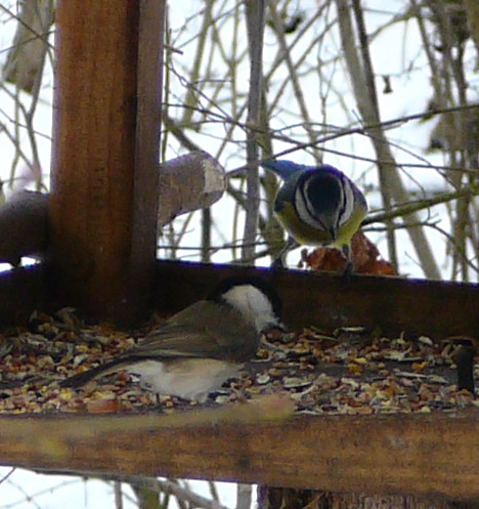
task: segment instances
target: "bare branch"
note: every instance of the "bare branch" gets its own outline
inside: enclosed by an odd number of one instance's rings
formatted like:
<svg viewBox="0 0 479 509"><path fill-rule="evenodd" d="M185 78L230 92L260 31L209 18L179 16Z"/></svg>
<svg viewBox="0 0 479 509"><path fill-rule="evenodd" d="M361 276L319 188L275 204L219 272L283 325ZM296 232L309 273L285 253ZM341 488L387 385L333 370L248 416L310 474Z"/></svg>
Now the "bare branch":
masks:
<svg viewBox="0 0 479 509"><path fill-rule="evenodd" d="M248 96L248 124L255 126L259 125L260 118L262 94L263 66L262 58L265 14L265 0L247 0L245 2L250 64L250 76ZM260 192L259 172L257 167L250 167L247 174L247 192L245 224L243 237L246 244L254 242L258 225ZM258 149L255 132L248 129L246 145L247 161L254 164L258 159ZM255 247L244 247L243 252L243 258L253 256Z"/></svg>

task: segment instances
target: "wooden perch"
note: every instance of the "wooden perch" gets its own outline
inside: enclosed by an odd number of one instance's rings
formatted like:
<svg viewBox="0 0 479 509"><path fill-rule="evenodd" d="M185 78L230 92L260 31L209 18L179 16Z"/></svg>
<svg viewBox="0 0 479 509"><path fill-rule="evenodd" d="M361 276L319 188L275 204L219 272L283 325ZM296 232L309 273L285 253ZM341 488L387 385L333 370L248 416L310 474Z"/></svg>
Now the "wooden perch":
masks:
<svg viewBox="0 0 479 509"><path fill-rule="evenodd" d="M223 264L207 264L167 261L158 261L157 266L157 306L165 312L173 313L203 297L206 291L223 278L240 275L259 276L269 280L281 294L284 304L284 320L287 325L294 328L315 325L326 330L344 326L360 326L390 335L429 335L434 341L453 335L479 338L479 288L478 284L375 276L354 275L348 280L335 273L292 270L273 270L265 268ZM441 312L447 302L447 312Z"/></svg>
<svg viewBox="0 0 479 509"><path fill-rule="evenodd" d="M225 188L225 169L210 155L205 152L197 151L166 162L159 167L159 198L158 225L162 226L180 214L208 207L222 196ZM22 256L30 256L42 259L46 258L49 246L48 241L48 205L49 195L30 191L21 191L16 194L0 208L0 261L18 265Z"/></svg>
<svg viewBox="0 0 479 509"><path fill-rule="evenodd" d="M159 189L160 197L158 215L158 225L162 226L181 214L192 211L209 207L222 196L225 189L225 171L218 161L204 151L196 151L166 162L160 166L160 172Z"/></svg>
<svg viewBox="0 0 479 509"><path fill-rule="evenodd" d="M0 262L6 262L16 266L20 263L21 257L28 256L44 258L48 245L48 230L47 226L48 216L48 195L37 192L22 191L13 195L0 209Z"/></svg>
<svg viewBox="0 0 479 509"><path fill-rule="evenodd" d="M168 416L58 417L0 417L0 464L34 468L132 475L182 477L245 482L258 482L276 486L381 494L400 494L467 499L479 497L479 434L479 411L473 411L457 417L442 414L389 416L331 416L317 417L305 416L273 421L264 420L264 416L235 420L232 416L225 421L214 412L203 414L199 411L191 414L191 423L187 414ZM233 408L219 410L234 413Z"/></svg>

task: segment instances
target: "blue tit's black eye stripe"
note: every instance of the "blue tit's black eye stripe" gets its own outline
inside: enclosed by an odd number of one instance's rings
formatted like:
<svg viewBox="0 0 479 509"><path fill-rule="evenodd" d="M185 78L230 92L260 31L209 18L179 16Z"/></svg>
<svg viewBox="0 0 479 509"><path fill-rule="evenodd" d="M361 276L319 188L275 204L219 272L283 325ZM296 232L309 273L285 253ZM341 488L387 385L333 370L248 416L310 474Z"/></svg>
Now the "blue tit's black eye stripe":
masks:
<svg viewBox="0 0 479 509"><path fill-rule="evenodd" d="M315 209L314 199L310 187L310 180L315 176L308 172L303 174L301 178L298 182L296 193L296 199L293 201L296 214L301 220L322 230L326 230L326 227Z"/></svg>
<svg viewBox="0 0 479 509"><path fill-rule="evenodd" d="M339 178L341 182L340 191L340 205L336 225L336 229L338 230L341 224L349 219L348 217L345 217L345 215L347 204L347 198L346 187L348 184L346 177L340 173Z"/></svg>

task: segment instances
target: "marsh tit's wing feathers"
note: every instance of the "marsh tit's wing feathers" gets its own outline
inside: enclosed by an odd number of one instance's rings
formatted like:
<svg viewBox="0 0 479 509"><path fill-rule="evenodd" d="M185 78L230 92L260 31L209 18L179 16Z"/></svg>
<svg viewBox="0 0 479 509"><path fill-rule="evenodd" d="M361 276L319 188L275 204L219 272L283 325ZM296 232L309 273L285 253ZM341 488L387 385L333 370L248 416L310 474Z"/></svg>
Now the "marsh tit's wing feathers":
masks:
<svg viewBox="0 0 479 509"><path fill-rule="evenodd" d="M204 300L198 302L178 313L152 331L135 347L129 352L130 356L137 358L151 358L160 357L164 358L181 357L206 357L210 358L242 361L254 355L257 349L259 337L254 328L243 320L241 314L235 309L227 305Z"/></svg>
<svg viewBox="0 0 479 509"><path fill-rule="evenodd" d="M128 359L121 356L121 357L91 369L76 374L60 382L61 387L69 388L80 387L100 376L105 376L116 372L128 366L129 364Z"/></svg>
<svg viewBox="0 0 479 509"><path fill-rule="evenodd" d="M61 382L61 387L79 387L100 376L105 376L123 369L127 369L146 360L158 361L208 358L229 361L242 362L254 356L259 344L259 336L254 327L244 322L239 312L230 306L208 301L199 301L173 316L148 334L139 344L112 361L84 372L79 373Z"/></svg>
<svg viewBox="0 0 479 509"><path fill-rule="evenodd" d="M280 326L281 300L274 289L268 283L244 278L230 278L221 282L207 300L200 301L184 309L156 327L136 346L115 359L101 366L74 376L62 382L63 387L78 387L96 377L126 368L129 372L140 373L144 387L151 386L152 390L189 398L197 389L198 381L193 377L190 385L183 383L177 375L205 365L209 366L205 371L200 393L205 393L222 383L230 373L236 373L239 364L253 357L259 345L261 331L268 326Z"/></svg>

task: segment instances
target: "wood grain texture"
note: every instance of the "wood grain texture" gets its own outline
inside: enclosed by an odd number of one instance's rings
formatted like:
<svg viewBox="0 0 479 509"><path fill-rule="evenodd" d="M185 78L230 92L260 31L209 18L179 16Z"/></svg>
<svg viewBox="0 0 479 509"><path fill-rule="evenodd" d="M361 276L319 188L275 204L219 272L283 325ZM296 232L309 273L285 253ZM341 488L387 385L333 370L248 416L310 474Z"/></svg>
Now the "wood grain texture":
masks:
<svg viewBox="0 0 479 509"><path fill-rule="evenodd" d="M155 232L159 122L159 100L161 64L160 52L162 29L162 0L143 2L139 0L63 0L58 3L56 18L56 44L57 58L54 115L54 139L50 209L54 261L57 271L57 282L66 299L82 306L93 315L119 316L133 314L140 296L149 295L156 243Z"/></svg>
<svg viewBox="0 0 479 509"><path fill-rule="evenodd" d="M138 48L137 89L137 107L134 180L131 240L131 255L128 266L122 268L128 278L128 299L122 302L119 311L121 316L130 314L129 308L134 309L133 318L144 314L151 301L157 249L157 215L158 205L163 199L158 193L159 170L159 156L163 78L163 60L166 0L140 0L140 10ZM123 274L121 266L118 271Z"/></svg>
<svg viewBox="0 0 479 509"><path fill-rule="evenodd" d="M292 488L268 488L264 486L258 486L258 509L380 509L477 509L477 505L448 500L435 498L414 497L407 495L373 495L349 493L339 493L310 490L299 490Z"/></svg>
<svg viewBox="0 0 479 509"><path fill-rule="evenodd" d="M471 284L366 276L352 276L349 282L334 274L297 271L272 271L268 269L241 266L164 261L157 261L154 282L156 288L154 307L162 314L171 314L204 297L220 279L233 275L258 275L269 280L274 284L284 301L284 319L288 326L293 329L314 325L327 329L348 325L362 325L372 329L378 326L386 337L403 332L414 335L429 335L436 340L452 335L479 337L479 285ZM30 277L30 270L0 274L0 316L8 317L14 303L22 314L33 311L31 299L11 299L12 287L18 295L26 295L33 286L42 297L33 302L42 303L42 309L52 310L52 303L48 301L46 280L39 286L35 269ZM65 305L65 301L57 300L57 306Z"/></svg>
<svg viewBox="0 0 479 509"><path fill-rule="evenodd" d="M275 270L242 266L160 261L157 265L157 307L165 311L179 309L206 295L220 279L233 275L259 275L271 281L283 298L285 323L292 329L314 325L327 330L342 326L364 326L371 329L378 328L387 336L398 334L404 331L412 335L429 335L434 339L439 339L452 335L466 335L479 338L479 288L477 284L472 284L400 278L354 275L348 280L334 273L318 273L294 270Z"/></svg>
<svg viewBox="0 0 479 509"><path fill-rule="evenodd" d="M158 215L158 222L160 227L168 223L181 214L209 207L223 195L225 188L225 171L218 161L204 151L194 151L184 155L167 161L160 165L160 176L159 180L160 200Z"/></svg>
<svg viewBox="0 0 479 509"><path fill-rule="evenodd" d="M302 416L280 422L222 422L213 418L210 422L188 425L188 414L181 416L184 425L172 425L167 417L146 416L82 417L62 418L57 417L0 418L0 464L32 468L39 467L61 470L138 475L198 478L246 482L258 482L276 486L376 494L405 494L413 496L442 497L465 500L479 497L479 416L477 411L456 417L440 414L423 416L311 417Z"/></svg>

